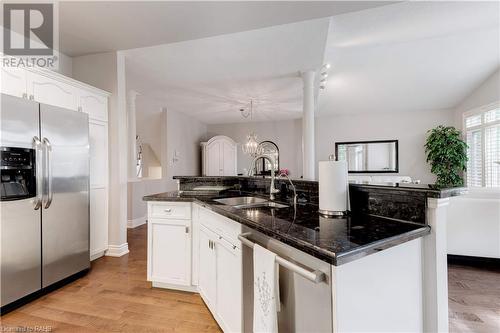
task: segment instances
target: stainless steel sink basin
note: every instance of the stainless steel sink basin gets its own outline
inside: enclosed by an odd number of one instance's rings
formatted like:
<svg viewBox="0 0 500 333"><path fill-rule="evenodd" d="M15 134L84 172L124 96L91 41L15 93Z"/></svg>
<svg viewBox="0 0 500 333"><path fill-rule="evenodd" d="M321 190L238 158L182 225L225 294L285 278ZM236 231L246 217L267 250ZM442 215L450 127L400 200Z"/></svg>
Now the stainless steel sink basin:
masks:
<svg viewBox="0 0 500 333"><path fill-rule="evenodd" d="M250 196L244 197L238 197L218 199L214 199L214 201L239 209L258 208L263 207L274 208L278 209L281 208L285 208L289 207L289 206L264 199Z"/></svg>
<svg viewBox="0 0 500 333"><path fill-rule="evenodd" d="M270 201L266 201L266 202L251 204L242 205L234 206L233 207L241 209L260 208L272 208L277 209L286 208L290 206L286 205Z"/></svg>
<svg viewBox="0 0 500 333"><path fill-rule="evenodd" d="M242 205L255 204L267 202L267 200L265 199L260 198L251 196L246 196L242 197L237 197L218 199L214 199L214 201L230 206L238 206Z"/></svg>

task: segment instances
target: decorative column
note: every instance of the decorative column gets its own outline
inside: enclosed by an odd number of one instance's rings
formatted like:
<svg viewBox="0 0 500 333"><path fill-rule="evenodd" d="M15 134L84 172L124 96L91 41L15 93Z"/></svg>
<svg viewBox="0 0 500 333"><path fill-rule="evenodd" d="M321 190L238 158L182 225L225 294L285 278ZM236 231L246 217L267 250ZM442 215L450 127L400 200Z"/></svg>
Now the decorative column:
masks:
<svg viewBox="0 0 500 333"><path fill-rule="evenodd" d="M137 160L136 143L136 98L139 93L133 90L130 90L127 95L127 119L128 141L128 178L133 179L137 178L136 169Z"/></svg>
<svg viewBox="0 0 500 333"><path fill-rule="evenodd" d="M427 220L428 224L431 228L431 234L424 237L423 262L423 318L424 322L423 329L424 332L448 332L448 282L447 259L447 210L449 203L449 198L438 199L436 198L429 198L427 204Z"/></svg>
<svg viewBox="0 0 500 333"><path fill-rule="evenodd" d="M302 123L303 169L303 175L304 179L315 180L315 123L314 110L315 106L314 95L314 89L315 71L310 70L301 73L303 82L303 116Z"/></svg>
<svg viewBox="0 0 500 333"><path fill-rule="evenodd" d="M128 253L127 232L127 186L128 152L127 145L128 141L127 122L127 113L125 59L124 54L120 51L113 54L116 58L115 63L115 75L110 103L109 124L109 145L110 149L109 164L110 173L109 208L108 247L107 256L119 257Z"/></svg>

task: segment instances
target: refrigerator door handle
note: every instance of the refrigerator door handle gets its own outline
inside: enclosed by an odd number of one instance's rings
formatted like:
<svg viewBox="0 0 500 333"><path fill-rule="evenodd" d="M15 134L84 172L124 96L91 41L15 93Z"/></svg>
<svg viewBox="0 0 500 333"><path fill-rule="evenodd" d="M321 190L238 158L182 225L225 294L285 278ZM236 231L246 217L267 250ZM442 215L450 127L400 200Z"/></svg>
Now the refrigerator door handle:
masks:
<svg viewBox="0 0 500 333"><path fill-rule="evenodd" d="M33 202L34 210L39 210L42 204L43 190L43 183L42 162L41 164L42 158L42 143L38 137L34 135L33 140L33 146L35 150L35 155L36 189L36 196Z"/></svg>
<svg viewBox="0 0 500 333"><path fill-rule="evenodd" d="M50 142L47 138L43 138L43 144L45 148L45 173L46 175L45 179L47 186L47 198L43 208L47 209L49 208L52 202L53 197L52 182L52 166L51 159L50 154L51 156L52 147Z"/></svg>

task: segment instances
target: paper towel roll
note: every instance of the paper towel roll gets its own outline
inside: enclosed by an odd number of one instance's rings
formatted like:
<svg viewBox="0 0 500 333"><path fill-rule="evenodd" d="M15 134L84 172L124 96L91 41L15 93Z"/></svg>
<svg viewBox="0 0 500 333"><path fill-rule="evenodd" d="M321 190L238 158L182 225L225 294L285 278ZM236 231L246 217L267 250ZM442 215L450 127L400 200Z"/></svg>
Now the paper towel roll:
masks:
<svg viewBox="0 0 500 333"><path fill-rule="evenodd" d="M345 213L348 209L348 172L347 161L319 161L319 208L321 213L335 215Z"/></svg>

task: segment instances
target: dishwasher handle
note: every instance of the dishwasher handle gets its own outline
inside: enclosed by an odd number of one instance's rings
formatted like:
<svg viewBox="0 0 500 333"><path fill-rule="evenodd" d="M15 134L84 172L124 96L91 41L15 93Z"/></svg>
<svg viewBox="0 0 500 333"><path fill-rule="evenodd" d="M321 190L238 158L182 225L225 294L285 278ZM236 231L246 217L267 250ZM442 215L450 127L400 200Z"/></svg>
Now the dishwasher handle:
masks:
<svg viewBox="0 0 500 333"><path fill-rule="evenodd" d="M294 272L315 283L319 283L325 281L326 277L324 273L318 270L309 270L302 267L281 257L276 254L276 262L280 265ZM253 249L255 243L251 241L246 237L251 236L251 233L244 233L239 235L238 234L238 239L245 245Z"/></svg>

